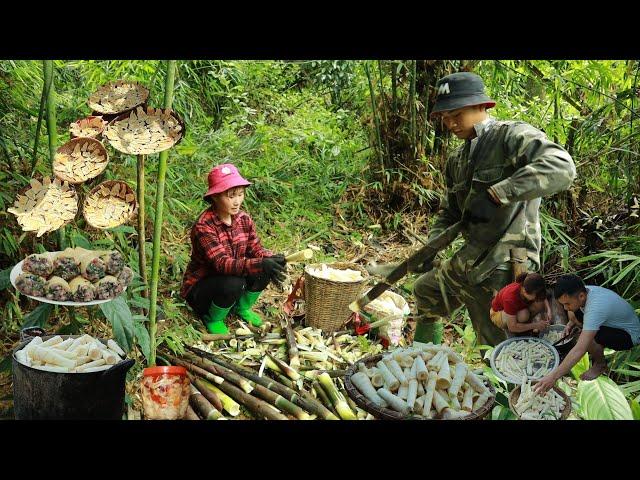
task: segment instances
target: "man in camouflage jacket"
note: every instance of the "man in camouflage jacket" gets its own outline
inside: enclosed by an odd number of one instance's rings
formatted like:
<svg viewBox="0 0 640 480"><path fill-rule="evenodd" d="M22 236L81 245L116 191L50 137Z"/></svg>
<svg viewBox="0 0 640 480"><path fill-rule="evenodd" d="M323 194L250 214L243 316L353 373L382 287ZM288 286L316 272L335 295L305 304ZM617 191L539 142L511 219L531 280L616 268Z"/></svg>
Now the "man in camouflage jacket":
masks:
<svg viewBox="0 0 640 480"><path fill-rule="evenodd" d="M549 140L543 132L526 123L518 121L498 121L488 116L486 110L496 105L485 93L482 79L473 73L461 72L442 77L436 84L437 98L431 114L439 115L448 129L465 143L449 157L445 168L446 192L438 216L430 231L429 241L453 223L463 220L462 235L465 244L453 255L417 279L414 286L418 315L414 341L440 343L442 339L441 317L448 316L463 303L467 308L479 342L494 346L505 338L505 333L491 322L489 315L490 303L495 293L513 280L510 262L510 248L523 247L527 250L529 270L537 270L540 266L541 231L539 217L540 198L568 189L576 175L574 162L566 150ZM481 155L473 156L475 148L482 142ZM470 167L470 155L476 165Z"/></svg>

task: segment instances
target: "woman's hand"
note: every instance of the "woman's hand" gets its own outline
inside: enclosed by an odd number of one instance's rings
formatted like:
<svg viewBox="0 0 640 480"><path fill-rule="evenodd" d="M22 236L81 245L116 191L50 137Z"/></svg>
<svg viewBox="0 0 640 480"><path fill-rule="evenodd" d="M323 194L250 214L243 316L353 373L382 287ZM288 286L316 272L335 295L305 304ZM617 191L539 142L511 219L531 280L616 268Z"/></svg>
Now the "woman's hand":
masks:
<svg viewBox="0 0 640 480"><path fill-rule="evenodd" d="M280 286L286 278L285 272L287 271L285 267L286 261L282 255L276 255L271 257L263 257L262 262L262 268L264 273L273 281Z"/></svg>

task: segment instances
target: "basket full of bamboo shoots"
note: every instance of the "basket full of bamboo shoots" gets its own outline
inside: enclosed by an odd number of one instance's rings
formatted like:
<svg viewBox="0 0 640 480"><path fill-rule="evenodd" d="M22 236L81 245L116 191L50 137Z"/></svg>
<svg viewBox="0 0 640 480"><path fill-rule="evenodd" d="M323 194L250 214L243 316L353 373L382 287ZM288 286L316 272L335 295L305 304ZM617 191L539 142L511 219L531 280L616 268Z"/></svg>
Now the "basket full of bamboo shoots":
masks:
<svg viewBox="0 0 640 480"><path fill-rule="evenodd" d="M495 402L495 390L491 384L479 376L464 362L463 358L448 346L430 344L404 348L398 348L385 354L365 358L350 366L345 376L345 387L349 395L357 405L377 418L390 420L413 419L453 419L466 420L481 419L490 412Z"/></svg>
<svg viewBox="0 0 640 480"><path fill-rule="evenodd" d="M361 294L369 277L368 272L362 267L357 264L342 262L327 264L315 264L307 265L305 269L305 319L306 325L320 329L326 333L330 333L339 330L341 326L347 322L352 312L349 308L349 304Z"/></svg>
<svg viewBox="0 0 640 480"><path fill-rule="evenodd" d="M511 393L509 397L509 404L512 411L522 420L566 420L569 416L571 412L571 401L568 395L559 388L555 386L543 394L536 394L533 390L532 386L536 382L524 382L523 384L515 388Z"/></svg>

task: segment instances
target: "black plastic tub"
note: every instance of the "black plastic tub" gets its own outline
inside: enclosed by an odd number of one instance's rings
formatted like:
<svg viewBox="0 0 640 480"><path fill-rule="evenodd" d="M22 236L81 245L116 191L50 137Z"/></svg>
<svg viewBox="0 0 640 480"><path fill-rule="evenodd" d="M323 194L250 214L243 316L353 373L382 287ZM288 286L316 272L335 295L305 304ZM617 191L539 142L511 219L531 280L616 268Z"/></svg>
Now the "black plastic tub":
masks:
<svg viewBox="0 0 640 480"><path fill-rule="evenodd" d="M107 370L85 373L59 373L40 370L21 364L16 357L16 352L28 345L30 338L21 343L13 352L12 359L14 406L15 419L26 420L121 420L124 410L125 384L127 372L135 362L131 359L125 359ZM63 339L75 338L79 336L60 335ZM44 341L53 336L42 336Z"/></svg>

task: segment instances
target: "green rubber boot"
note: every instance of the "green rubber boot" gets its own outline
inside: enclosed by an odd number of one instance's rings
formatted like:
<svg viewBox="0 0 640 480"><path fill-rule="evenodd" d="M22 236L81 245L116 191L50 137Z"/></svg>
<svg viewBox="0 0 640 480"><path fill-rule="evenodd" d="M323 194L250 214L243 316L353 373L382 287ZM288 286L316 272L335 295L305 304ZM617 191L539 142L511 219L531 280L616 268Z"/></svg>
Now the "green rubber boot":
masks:
<svg viewBox="0 0 640 480"><path fill-rule="evenodd" d="M422 321L418 321L416 324L416 328L414 336L414 342L425 343L432 343L437 345L442 343L443 333L443 324L439 321L430 322Z"/></svg>
<svg viewBox="0 0 640 480"><path fill-rule="evenodd" d="M249 322L254 326L259 327L262 325L262 319L259 314L251 310L251 308L256 302L262 291L255 292L249 291L245 291L236 303L235 313L241 318Z"/></svg>
<svg viewBox="0 0 640 480"><path fill-rule="evenodd" d="M232 306L224 308L216 306L212 301L208 313L205 315L203 320L208 332L212 334L228 334L229 331L224 322Z"/></svg>

